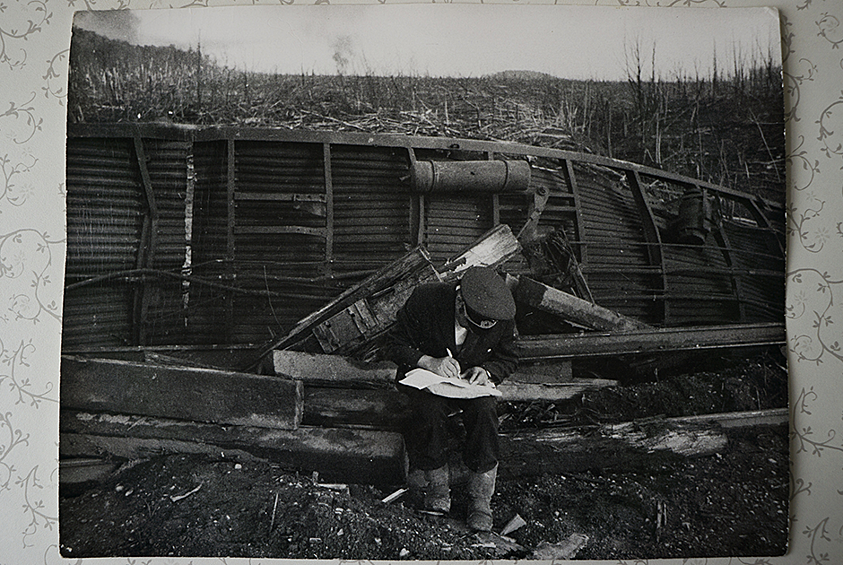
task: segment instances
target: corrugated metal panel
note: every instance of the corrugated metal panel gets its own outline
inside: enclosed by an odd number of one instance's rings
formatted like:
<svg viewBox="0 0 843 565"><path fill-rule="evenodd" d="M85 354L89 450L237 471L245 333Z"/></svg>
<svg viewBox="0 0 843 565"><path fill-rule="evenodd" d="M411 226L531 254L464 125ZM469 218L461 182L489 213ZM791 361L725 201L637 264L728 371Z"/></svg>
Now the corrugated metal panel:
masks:
<svg viewBox="0 0 843 565"><path fill-rule="evenodd" d="M588 260L583 269L596 303L625 315L652 324L661 324L660 303L662 296L658 266L650 270L647 246L643 234L643 226L630 189L618 179L591 167L575 164L574 168L581 197L582 214Z"/></svg>
<svg viewBox="0 0 843 565"><path fill-rule="evenodd" d="M425 244L434 263L439 264L457 256L468 245L493 227L492 216L492 197L488 195L479 195L471 194L462 196L431 195L426 198Z"/></svg>
<svg viewBox="0 0 843 565"><path fill-rule="evenodd" d="M624 176L631 172L627 165L578 161L569 154L524 146L499 155L495 144L425 138L355 138L349 135L313 135L257 130L209 130L190 143L182 131L175 142L156 129L142 142L158 211L157 243L150 266L168 273L170 277L145 277L146 324L142 332L150 344L260 343L288 330L294 323L376 269L399 257L421 237L437 264L453 256L500 220L517 233L526 221L532 195L517 194L410 194L406 180L412 147L417 159L464 160L531 157L531 190L546 189L551 194L539 224L539 234L562 228L575 249L584 252L583 268L596 303L650 323L677 324L739 319L742 311L746 321L781 321L784 259L769 247L769 232L752 223L753 211L743 210L737 220L723 224L729 249L722 250L711 234L703 247L674 246L669 236L672 213L659 200L681 192L681 180L661 183L657 173L640 173L663 241L662 260L651 258L641 214ZM124 138L70 138L68 147L68 282L136 268L147 204L133 147L133 130L110 127L108 134ZM136 282L116 279L67 292L65 344L114 345L132 344L137 329L131 323L137 314ZM185 223L192 218L190 283L186 287L179 278L189 246ZM574 190L567 182L567 158L574 163L580 209L578 218ZM766 210L779 238L784 234L783 217ZM185 218L188 185L195 189L191 218ZM512 261L505 267L516 274L528 270L524 262ZM228 154L235 149L233 177L229 177ZM189 185L191 157L196 182ZM741 275L735 286L731 274Z"/></svg>
<svg viewBox="0 0 843 565"><path fill-rule="evenodd" d="M785 287L783 278L778 273L784 273L785 265L783 257L771 251L767 244L766 231L754 225L743 222L737 222L727 219L723 220L723 227L733 249L733 255L737 270L741 272L739 279L747 317L753 320L778 322L782 320L785 302Z"/></svg>
<svg viewBox="0 0 843 565"><path fill-rule="evenodd" d="M408 152L401 149L331 145L331 167L333 182L334 220L333 255L333 272L339 274L376 269L404 255L409 247L414 246L413 236L410 231L411 196L400 179L408 174Z"/></svg>
<svg viewBox="0 0 843 565"><path fill-rule="evenodd" d="M198 279L226 283L227 216L228 204L226 180L226 164L227 146L224 140L220 141L195 143L193 149L195 175L192 244L192 264L190 273ZM187 328L186 343L201 345L226 342L225 328L220 327L226 320L227 296L224 290L197 283L191 283L189 287L189 298L187 310Z"/></svg>
<svg viewBox="0 0 843 565"><path fill-rule="evenodd" d="M68 243L67 276L99 274L134 268L136 260L145 205L131 146L127 140L72 140L68 145L67 190L68 218Z"/></svg>
<svg viewBox="0 0 843 565"><path fill-rule="evenodd" d="M133 148L130 139L70 139L67 144L67 236L66 283L72 285L85 279L133 269L136 265L144 216L146 207ZM63 344L68 347L88 345L124 345L133 343L133 325L134 287L122 281L111 281L66 291L64 302L64 325Z"/></svg>
<svg viewBox="0 0 843 565"><path fill-rule="evenodd" d="M322 275L326 256L326 236L313 234L326 228L326 217L319 201L292 199L293 195L325 195L325 172L322 146L318 144L236 141L235 146L235 168L234 269L236 286L246 291L233 293L232 340L238 343L259 343L284 333L296 322L325 302L330 293L325 284L310 284L287 280L292 278L314 279ZM276 233L275 228L309 228L313 233ZM290 196L290 200L271 200L282 195Z"/></svg>

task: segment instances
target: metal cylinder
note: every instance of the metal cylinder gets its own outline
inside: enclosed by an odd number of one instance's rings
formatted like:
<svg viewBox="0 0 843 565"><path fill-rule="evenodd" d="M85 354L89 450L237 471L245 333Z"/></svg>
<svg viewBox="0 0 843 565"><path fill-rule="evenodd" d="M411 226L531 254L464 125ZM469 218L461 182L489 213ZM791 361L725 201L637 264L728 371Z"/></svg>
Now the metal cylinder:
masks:
<svg viewBox="0 0 843 565"><path fill-rule="evenodd" d="M703 245L711 227L711 207L704 192L696 187L686 190L680 201L677 226L679 239L681 243L696 245Z"/></svg>
<svg viewBox="0 0 843 565"><path fill-rule="evenodd" d="M526 191L530 181L530 167L526 161L514 160L489 160L487 161L415 161L412 170L412 190L421 193L438 192L497 192Z"/></svg>

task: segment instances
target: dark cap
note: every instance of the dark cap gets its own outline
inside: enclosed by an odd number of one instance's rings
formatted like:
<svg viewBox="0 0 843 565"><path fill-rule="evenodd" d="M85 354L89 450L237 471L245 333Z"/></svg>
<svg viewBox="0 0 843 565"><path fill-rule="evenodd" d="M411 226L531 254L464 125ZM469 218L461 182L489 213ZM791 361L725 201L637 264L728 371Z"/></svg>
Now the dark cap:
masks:
<svg viewBox="0 0 843 565"><path fill-rule="evenodd" d="M516 306L512 295L503 279L492 269L486 267L472 267L467 269L461 280L461 295L468 309L480 317L493 320L513 320L516 313Z"/></svg>

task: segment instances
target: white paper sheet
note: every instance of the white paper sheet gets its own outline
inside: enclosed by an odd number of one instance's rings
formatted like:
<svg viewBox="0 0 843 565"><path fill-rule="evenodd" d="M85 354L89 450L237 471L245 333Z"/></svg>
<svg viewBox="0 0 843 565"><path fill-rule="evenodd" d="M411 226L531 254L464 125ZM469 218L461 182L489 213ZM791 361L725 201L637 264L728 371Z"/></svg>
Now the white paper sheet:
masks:
<svg viewBox="0 0 843 565"><path fill-rule="evenodd" d="M418 368L408 372L405 377L400 383L420 390L425 389L436 395L451 398L476 398L486 396L501 396L501 392L491 382L486 385L479 385L469 384L466 380L446 378L425 369Z"/></svg>

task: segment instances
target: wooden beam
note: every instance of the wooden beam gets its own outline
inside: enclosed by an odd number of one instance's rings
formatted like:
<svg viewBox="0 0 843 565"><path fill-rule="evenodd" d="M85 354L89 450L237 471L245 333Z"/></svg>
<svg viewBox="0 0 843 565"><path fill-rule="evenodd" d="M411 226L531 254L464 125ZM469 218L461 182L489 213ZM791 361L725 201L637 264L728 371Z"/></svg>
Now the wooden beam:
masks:
<svg viewBox="0 0 843 565"><path fill-rule="evenodd" d="M581 205L581 198L579 192L579 188L572 160L570 159L564 159L565 173L574 201L574 206L576 210L576 242L582 242L587 241L587 237L585 233L585 224L582 216ZM588 266L588 251L586 245L580 244L578 249L579 253L578 261L581 266Z"/></svg>
<svg viewBox="0 0 843 565"><path fill-rule="evenodd" d="M647 329L648 325L549 286L521 275L515 293L515 300L535 308L555 315L567 321L590 328L603 331L626 332Z"/></svg>
<svg viewBox="0 0 843 565"><path fill-rule="evenodd" d="M244 426L228 426L135 416L100 414L62 410L60 421L60 454L61 458L110 456L128 459L136 459L175 453L198 453L227 458L255 458L272 462L290 470L306 472L318 471L322 480L369 484L402 484L406 477L405 453L402 435L392 432L343 429L299 428L295 430L272 429Z"/></svg>
<svg viewBox="0 0 843 565"><path fill-rule="evenodd" d="M358 389L327 387L304 386L304 411L301 424L309 426L346 427L358 427L399 431L411 416L407 396L395 389ZM572 382L556 383L526 383L508 380L497 386L502 393L501 402L529 402L533 401L560 402L574 398L586 391L616 385L618 381L603 379L580 379Z"/></svg>
<svg viewBox="0 0 843 565"><path fill-rule="evenodd" d="M272 353L273 365L275 374L302 381L309 385L319 385L355 387L390 387L394 382L397 368L395 364L387 361L373 364L365 364L348 357L336 355L315 354L293 351L277 350Z"/></svg>
<svg viewBox="0 0 843 565"><path fill-rule="evenodd" d="M147 211L144 217L140 238L136 263L136 269L151 268L155 257L159 217L153 188L147 164L147 157L139 130L135 129L133 137L133 145L147 207ZM149 304L149 295L146 291L143 278L139 287L136 287L133 314L134 337L136 345L146 345L146 323Z"/></svg>
<svg viewBox="0 0 843 565"><path fill-rule="evenodd" d="M514 380L505 381L497 387L502 393L501 400L513 402L517 401L528 402L536 401L559 402L575 398L584 392L610 386L617 386L619 381L608 379L576 379L566 382L525 383ZM518 374L514 374L513 379L517 378Z"/></svg>
<svg viewBox="0 0 843 565"><path fill-rule="evenodd" d="M717 222L717 226L712 235L720 248L729 271L732 290L738 305L739 322L746 322L746 304L744 300L742 289L741 277L733 271L735 264L732 252L732 246L722 222ZM703 189L699 189L703 191L703 198L708 197Z"/></svg>
<svg viewBox="0 0 843 565"><path fill-rule="evenodd" d="M235 196L236 200L255 201L290 202L303 202L327 204L327 200L326 195L322 194L294 193L271 193L249 192L237 192Z"/></svg>
<svg viewBox="0 0 843 565"><path fill-rule="evenodd" d="M61 362L61 403L64 408L159 417L222 424L230 424L282 429L295 429L301 420L302 408L302 383L273 376L265 376L208 369L155 365L125 361L84 359L63 356Z"/></svg>
<svg viewBox="0 0 843 565"><path fill-rule="evenodd" d="M306 426L318 426L334 428L366 428L380 430L401 431L411 414L407 396L395 389L356 389L306 386L304 390L304 406L302 424Z"/></svg>
<svg viewBox="0 0 843 565"><path fill-rule="evenodd" d="M59 462L59 482L62 487L69 485L79 485L94 482L99 482L104 480L112 474L118 467L118 463L112 460L101 458L95 458L89 457L85 458L66 459Z"/></svg>
<svg viewBox="0 0 843 565"><path fill-rule="evenodd" d="M720 413L685 417L681 418L682 421L689 424L698 423L715 423L725 429L749 428L759 426L775 426L788 424L789 418L789 408L778 408L765 410L724 413Z"/></svg>
<svg viewBox="0 0 843 565"><path fill-rule="evenodd" d="M363 363L353 358L339 355L315 354L303 352L283 350L277 350L272 353L272 365L274 374L287 378L301 381L307 386L328 386L348 388L392 388L395 380L397 366L388 360L374 363ZM572 367L570 361L552 362L520 363L518 368L502 386L507 386L514 383L533 384L569 384L577 382L572 376ZM177 362L178 358L173 356L163 356L163 364Z"/></svg>
<svg viewBox="0 0 843 565"><path fill-rule="evenodd" d="M620 335L588 333L547 336L535 338L523 337L515 342L521 360L557 359L575 359L579 358L664 353L672 351L699 351L711 349L785 344L787 338L784 323L657 329L632 332Z"/></svg>
<svg viewBox="0 0 843 565"><path fill-rule="evenodd" d="M234 230L235 234L240 235L287 234L292 234L305 235L323 238L327 240L328 234L326 228L318 228L302 226L282 225L268 225L266 226L236 226Z"/></svg>

